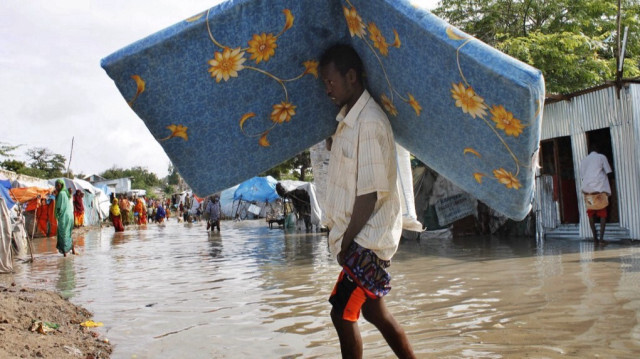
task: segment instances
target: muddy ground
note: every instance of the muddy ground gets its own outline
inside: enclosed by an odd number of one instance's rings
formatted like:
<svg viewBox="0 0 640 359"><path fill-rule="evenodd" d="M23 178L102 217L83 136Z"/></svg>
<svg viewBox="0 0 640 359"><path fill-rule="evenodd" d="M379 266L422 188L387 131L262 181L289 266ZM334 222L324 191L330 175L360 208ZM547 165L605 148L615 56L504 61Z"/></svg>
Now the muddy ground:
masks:
<svg viewBox="0 0 640 359"><path fill-rule="evenodd" d="M5 358L109 358L112 351L111 344L94 329L81 326L79 324L92 319L92 313L64 299L57 293L49 291L18 287L10 281L10 275L0 275L0 339L0 357ZM58 325L57 329L49 329Z"/></svg>

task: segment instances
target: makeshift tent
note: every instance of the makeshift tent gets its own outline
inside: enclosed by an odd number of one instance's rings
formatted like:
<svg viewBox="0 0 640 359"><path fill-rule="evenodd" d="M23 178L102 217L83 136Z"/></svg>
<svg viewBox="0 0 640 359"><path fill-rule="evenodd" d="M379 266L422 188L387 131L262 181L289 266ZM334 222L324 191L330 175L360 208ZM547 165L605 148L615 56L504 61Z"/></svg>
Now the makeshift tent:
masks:
<svg viewBox="0 0 640 359"><path fill-rule="evenodd" d="M199 197L196 195L194 195L192 191L184 191L179 194L179 200L177 204L177 205L182 204L184 205L186 203L186 199L188 196L191 200L191 202L189 208L185 208L186 212L191 215L193 215L197 214L197 210L200 206L201 204L204 200L204 198Z"/></svg>
<svg viewBox="0 0 640 359"><path fill-rule="evenodd" d="M194 193L192 198L195 199L191 201L191 206L188 210L188 213L191 215L196 215L199 208L204 199L197 196Z"/></svg>
<svg viewBox="0 0 640 359"><path fill-rule="evenodd" d="M12 199L9 193L9 189L11 189L11 182L8 180L0 180L0 196L3 198L8 209L11 210L15 204L15 203Z"/></svg>
<svg viewBox="0 0 640 359"><path fill-rule="evenodd" d="M234 199L234 195L239 185L232 186L233 187L223 190L220 195L221 210L224 216L229 218L233 218L235 213Z"/></svg>
<svg viewBox="0 0 640 359"><path fill-rule="evenodd" d="M287 192L289 192L298 189L304 190L309 194L311 213L311 223L314 225L319 226L321 221L322 215L322 210L320 206L318 201L314 184L309 182L289 180L283 180L279 182Z"/></svg>
<svg viewBox="0 0 640 359"><path fill-rule="evenodd" d="M94 186L90 183L84 180L77 178L72 179L66 178L60 178L65 181L65 185L72 195L79 189L84 193L83 201L85 210L84 219L84 225L86 226L97 225L104 219L108 217L110 203L108 195L101 189ZM57 179L49 180L49 184L54 185Z"/></svg>
<svg viewBox="0 0 640 359"><path fill-rule="evenodd" d="M277 182L272 176L265 177L254 177L240 184L234 193L235 210L233 217L243 219L249 217L265 217L265 209L269 203L275 202L279 197L275 189Z"/></svg>
<svg viewBox="0 0 640 359"><path fill-rule="evenodd" d="M12 188L9 193L15 201L22 204L26 204L25 212L26 224L27 229L32 228L35 220L41 234L48 237L54 235L57 230L57 222L54 213L55 202L50 196L52 190L48 188L32 187L24 188Z"/></svg>
<svg viewBox="0 0 640 359"><path fill-rule="evenodd" d="M234 200L241 200L252 202L271 202L277 200L279 197L275 189L277 182L272 176L268 176L266 177L254 177L240 184L234 194Z"/></svg>

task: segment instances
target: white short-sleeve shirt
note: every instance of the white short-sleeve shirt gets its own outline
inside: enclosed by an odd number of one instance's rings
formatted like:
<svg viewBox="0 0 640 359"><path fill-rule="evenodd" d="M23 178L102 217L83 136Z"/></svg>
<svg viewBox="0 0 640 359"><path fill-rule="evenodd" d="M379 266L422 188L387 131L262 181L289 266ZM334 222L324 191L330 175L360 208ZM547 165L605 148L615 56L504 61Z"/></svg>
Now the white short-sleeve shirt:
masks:
<svg viewBox="0 0 640 359"><path fill-rule="evenodd" d="M325 224L329 229L329 244L331 252L336 255L340 252L343 236L350 221L356 196L377 192L377 200L372 215L354 240L363 247L373 250L380 259L389 260L397 250L402 230L402 215L397 178L397 165L393 133L387 116L366 89L347 115L343 107L337 117L338 127L333 137L328 174Z"/></svg>
<svg viewBox="0 0 640 359"><path fill-rule="evenodd" d="M607 175L612 172L612 170L605 155L592 151L589 155L582 160L580 166L580 172L582 181L581 186L581 190L586 193L605 192L611 195L611 190Z"/></svg>

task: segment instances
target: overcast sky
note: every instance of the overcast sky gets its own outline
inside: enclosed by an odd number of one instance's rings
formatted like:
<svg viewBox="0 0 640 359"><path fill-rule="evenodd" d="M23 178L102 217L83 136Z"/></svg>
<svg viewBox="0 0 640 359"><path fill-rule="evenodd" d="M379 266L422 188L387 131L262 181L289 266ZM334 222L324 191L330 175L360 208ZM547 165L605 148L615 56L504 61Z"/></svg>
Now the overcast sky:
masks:
<svg viewBox="0 0 640 359"><path fill-rule="evenodd" d="M118 49L222 2L216 0L1 0L0 8L0 143L23 146L14 152L19 160L27 160L24 152L31 147L44 147L69 159L72 137L75 143L70 167L74 173L96 174L112 167L126 168L142 166L162 177L166 176L170 161L143 123L128 106L111 80L100 66L100 60ZM431 9L437 4L437 0L410 0L416 5Z"/></svg>

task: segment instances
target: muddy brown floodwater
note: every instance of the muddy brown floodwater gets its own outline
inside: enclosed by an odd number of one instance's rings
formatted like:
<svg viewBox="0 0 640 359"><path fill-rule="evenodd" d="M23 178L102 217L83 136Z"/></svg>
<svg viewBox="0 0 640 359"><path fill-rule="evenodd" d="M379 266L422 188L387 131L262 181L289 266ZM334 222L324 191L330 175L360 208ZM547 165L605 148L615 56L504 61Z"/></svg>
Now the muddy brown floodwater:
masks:
<svg viewBox="0 0 640 359"><path fill-rule="evenodd" d="M98 331L114 345L111 358L339 358L339 344L329 318L328 295L340 270L327 251L325 235L286 233L281 229L269 229L264 221L222 222L222 234L208 235L203 224L186 224L170 221L166 226L150 225L143 229L130 228L117 234L110 228L92 230L76 238L79 255L64 258L55 252L55 238L35 240L36 259L32 264L17 260L13 280L20 286L54 290L94 313L94 320L105 323ZM551 240L539 243L528 238L469 237L444 240L403 241L390 269L393 289L385 301L406 331L419 358L640 358L640 247L632 244L613 244L597 249L589 242L574 240ZM372 326L361 320L365 358L393 358L381 335Z"/></svg>

